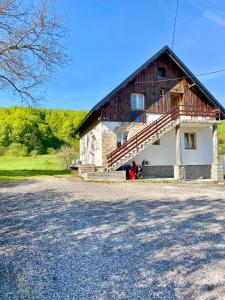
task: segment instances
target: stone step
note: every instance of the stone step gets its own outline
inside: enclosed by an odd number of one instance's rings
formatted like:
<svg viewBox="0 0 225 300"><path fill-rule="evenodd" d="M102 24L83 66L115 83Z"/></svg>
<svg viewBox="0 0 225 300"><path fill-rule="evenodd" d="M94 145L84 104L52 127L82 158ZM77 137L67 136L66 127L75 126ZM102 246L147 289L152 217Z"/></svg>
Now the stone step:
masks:
<svg viewBox="0 0 225 300"><path fill-rule="evenodd" d="M126 180L126 171L106 171L104 172L93 172L87 173L83 176L85 180L104 181L122 181Z"/></svg>

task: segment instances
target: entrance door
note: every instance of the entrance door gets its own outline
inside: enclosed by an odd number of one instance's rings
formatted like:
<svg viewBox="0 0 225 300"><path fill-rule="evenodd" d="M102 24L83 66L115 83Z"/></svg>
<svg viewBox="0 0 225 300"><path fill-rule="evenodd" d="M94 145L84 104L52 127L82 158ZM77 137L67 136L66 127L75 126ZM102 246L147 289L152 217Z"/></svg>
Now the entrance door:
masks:
<svg viewBox="0 0 225 300"><path fill-rule="evenodd" d="M179 108L181 111L182 107L182 95L177 93L178 94L174 93L174 94L171 93L170 95L171 99L170 104L171 110L177 108Z"/></svg>

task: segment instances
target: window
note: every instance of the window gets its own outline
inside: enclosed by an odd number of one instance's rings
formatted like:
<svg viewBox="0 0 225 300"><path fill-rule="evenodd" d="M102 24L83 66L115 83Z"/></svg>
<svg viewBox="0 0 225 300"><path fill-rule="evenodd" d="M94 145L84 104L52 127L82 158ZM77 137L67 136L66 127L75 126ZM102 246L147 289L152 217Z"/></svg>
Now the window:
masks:
<svg viewBox="0 0 225 300"><path fill-rule="evenodd" d="M118 131L116 132L117 140L117 147L119 147L125 143L126 141L127 143L127 131Z"/></svg>
<svg viewBox="0 0 225 300"><path fill-rule="evenodd" d="M160 139L156 141L152 144L155 145L160 145Z"/></svg>
<svg viewBox="0 0 225 300"><path fill-rule="evenodd" d="M159 67L158 70L158 78L165 78L166 76L166 72L165 68L161 67Z"/></svg>
<svg viewBox="0 0 225 300"><path fill-rule="evenodd" d="M184 139L185 149L196 149L196 134L194 133L184 133Z"/></svg>
<svg viewBox="0 0 225 300"><path fill-rule="evenodd" d="M160 90L160 94L161 98L163 96L165 96L165 89L161 88Z"/></svg>
<svg viewBox="0 0 225 300"><path fill-rule="evenodd" d="M132 94L131 97L131 110L133 111L137 111L137 110L139 111L144 110L144 95L142 94Z"/></svg>

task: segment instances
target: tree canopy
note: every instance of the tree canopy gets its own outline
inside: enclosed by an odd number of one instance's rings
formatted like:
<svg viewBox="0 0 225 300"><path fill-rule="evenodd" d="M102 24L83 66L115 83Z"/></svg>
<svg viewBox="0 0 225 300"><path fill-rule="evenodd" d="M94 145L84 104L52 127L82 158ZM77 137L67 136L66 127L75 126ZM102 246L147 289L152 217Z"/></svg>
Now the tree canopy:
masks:
<svg viewBox="0 0 225 300"><path fill-rule="evenodd" d="M86 111L59 110L53 109L39 109L28 107L12 107L8 108L0 107L0 146L8 148L11 145L20 144L26 147L27 151L38 150L39 153L47 153L48 148L58 149L64 144L72 146L76 152L79 150L79 144L77 139L75 138L74 133L75 129L81 121L86 115Z"/></svg>

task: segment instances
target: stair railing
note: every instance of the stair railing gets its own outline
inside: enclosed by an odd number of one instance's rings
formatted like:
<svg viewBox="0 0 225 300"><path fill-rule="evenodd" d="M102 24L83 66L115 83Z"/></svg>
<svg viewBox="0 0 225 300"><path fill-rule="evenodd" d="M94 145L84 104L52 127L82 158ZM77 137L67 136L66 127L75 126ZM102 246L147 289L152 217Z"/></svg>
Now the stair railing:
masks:
<svg viewBox="0 0 225 300"><path fill-rule="evenodd" d="M179 114L179 110L177 108L172 110L172 112L164 114L164 115L159 118L142 130L129 140L118 148L116 149L108 155L107 156L108 163L108 167L111 167L114 163L127 154L131 151L137 149L140 144L146 140L151 136L156 133L165 126L173 120L176 119Z"/></svg>
<svg viewBox="0 0 225 300"><path fill-rule="evenodd" d="M201 108L192 107L188 105L181 105L181 106L174 108L169 112L164 114L135 135L135 136L130 139L125 143L113 151L107 156L108 166L109 168L116 162L130 152L134 150L137 150L139 145L146 140L156 133L161 129L172 121L176 119L180 116L200 116L218 118L220 115L220 109L211 109L203 112Z"/></svg>

